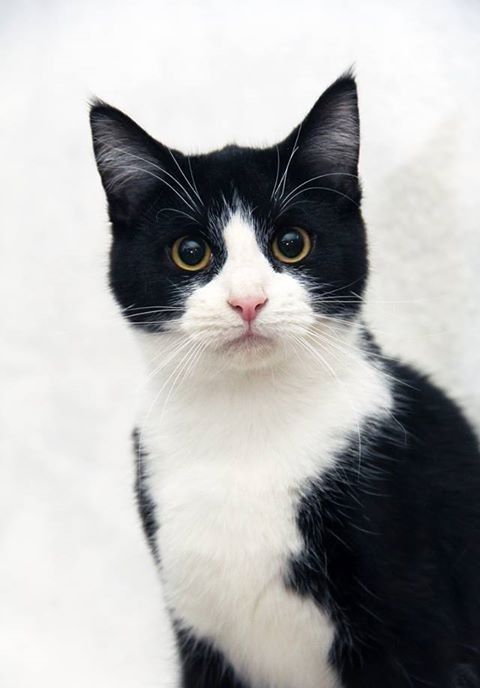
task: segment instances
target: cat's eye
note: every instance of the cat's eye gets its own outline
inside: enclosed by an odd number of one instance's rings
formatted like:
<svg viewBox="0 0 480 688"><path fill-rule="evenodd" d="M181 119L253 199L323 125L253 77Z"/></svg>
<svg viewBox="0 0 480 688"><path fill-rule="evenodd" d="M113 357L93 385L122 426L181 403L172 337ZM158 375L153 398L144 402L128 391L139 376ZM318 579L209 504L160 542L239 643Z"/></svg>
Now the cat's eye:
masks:
<svg viewBox="0 0 480 688"><path fill-rule="evenodd" d="M171 251L172 260L178 267L184 270L194 272L201 270L208 266L211 259L211 249L203 239L189 236L185 236L176 240L173 245Z"/></svg>
<svg viewBox="0 0 480 688"><path fill-rule="evenodd" d="M280 230L275 236L272 245L272 253L276 259L284 263L290 264L297 263L304 259L310 252L312 245L311 239L309 235L304 229L295 227L290 229Z"/></svg>

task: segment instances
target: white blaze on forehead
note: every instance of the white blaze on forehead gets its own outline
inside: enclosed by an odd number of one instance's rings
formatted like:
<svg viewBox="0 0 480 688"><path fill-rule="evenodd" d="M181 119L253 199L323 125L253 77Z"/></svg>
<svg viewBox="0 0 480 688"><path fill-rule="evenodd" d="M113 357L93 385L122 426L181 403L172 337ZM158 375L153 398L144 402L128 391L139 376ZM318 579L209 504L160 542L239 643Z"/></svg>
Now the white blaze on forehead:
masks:
<svg viewBox="0 0 480 688"><path fill-rule="evenodd" d="M239 212L235 212L229 219L224 229L224 239L226 246L229 259L233 260L237 262L242 259L247 255L252 259L259 254L263 259L264 257L257 242L253 224Z"/></svg>
<svg viewBox="0 0 480 688"><path fill-rule="evenodd" d="M241 292L243 296L252 292L264 291L275 273L266 257L262 252L257 240L254 227L251 221L239 212L235 212L228 221L224 230L224 237L227 253L227 259L220 276L227 281L231 292Z"/></svg>

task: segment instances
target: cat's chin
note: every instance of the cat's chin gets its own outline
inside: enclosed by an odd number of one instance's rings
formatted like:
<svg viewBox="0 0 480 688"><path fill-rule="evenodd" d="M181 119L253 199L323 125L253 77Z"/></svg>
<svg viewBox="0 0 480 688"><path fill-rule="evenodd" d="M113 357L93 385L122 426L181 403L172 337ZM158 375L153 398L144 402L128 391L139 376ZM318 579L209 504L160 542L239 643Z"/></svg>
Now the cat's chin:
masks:
<svg viewBox="0 0 480 688"><path fill-rule="evenodd" d="M273 345L273 338L258 334L248 332L229 341L223 346L226 351L236 350L249 351L260 351L269 348L271 349Z"/></svg>
<svg viewBox="0 0 480 688"><path fill-rule="evenodd" d="M258 334L245 334L224 343L216 353L226 358L229 367L239 370L258 369L271 365L279 356L280 348L274 338Z"/></svg>

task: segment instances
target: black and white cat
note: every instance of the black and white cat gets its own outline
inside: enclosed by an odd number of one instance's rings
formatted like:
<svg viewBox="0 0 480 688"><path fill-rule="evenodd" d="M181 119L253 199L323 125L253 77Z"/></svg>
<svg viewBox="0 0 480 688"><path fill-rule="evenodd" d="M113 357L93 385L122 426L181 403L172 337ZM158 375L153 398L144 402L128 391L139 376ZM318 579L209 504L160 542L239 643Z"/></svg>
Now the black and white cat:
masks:
<svg viewBox="0 0 480 688"><path fill-rule="evenodd" d="M305 119L282 143L262 150L231 145L210 154L186 156L155 141L124 114L100 101L93 104L91 115L95 155L108 200L112 231L110 284L125 317L133 327L150 366L149 391L143 418L136 432L138 499L144 526L160 572L178 640L183 688L453 688L480 687L480 459L477 441L458 408L420 373L383 356L362 322L362 301L368 269L365 230L360 211L361 190L358 179L359 123L355 81L349 73L328 88Z"/></svg>

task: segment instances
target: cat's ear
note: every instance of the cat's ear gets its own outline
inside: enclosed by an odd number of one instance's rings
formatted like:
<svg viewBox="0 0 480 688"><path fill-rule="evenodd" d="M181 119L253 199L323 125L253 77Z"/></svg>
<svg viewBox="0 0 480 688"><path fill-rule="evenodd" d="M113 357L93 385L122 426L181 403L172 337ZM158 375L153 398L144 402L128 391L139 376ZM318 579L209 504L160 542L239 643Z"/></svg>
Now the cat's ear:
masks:
<svg viewBox="0 0 480 688"><path fill-rule="evenodd" d="M128 224L134 216L139 206L150 190L162 179L165 161L168 156L168 149L151 137L131 119L119 110L99 100L95 100L91 105L90 116L94 152L98 169L109 204L110 217L113 223Z"/></svg>
<svg viewBox="0 0 480 688"><path fill-rule="evenodd" d="M333 173L346 173L352 175L357 175L359 152L359 118L357 92L354 76L351 72L347 72L334 82L320 97L304 120L288 138L297 149L295 154L296 160L307 164L317 170L329 170Z"/></svg>

